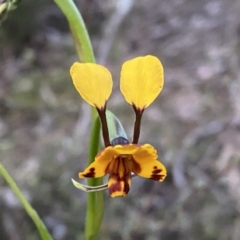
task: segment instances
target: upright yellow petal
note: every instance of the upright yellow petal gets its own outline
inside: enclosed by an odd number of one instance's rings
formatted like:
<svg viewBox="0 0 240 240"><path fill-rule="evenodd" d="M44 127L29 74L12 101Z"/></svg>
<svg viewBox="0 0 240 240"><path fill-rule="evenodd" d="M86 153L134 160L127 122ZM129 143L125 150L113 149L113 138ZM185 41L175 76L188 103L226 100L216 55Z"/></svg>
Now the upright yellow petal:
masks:
<svg viewBox="0 0 240 240"><path fill-rule="evenodd" d="M155 149L150 145L146 144L141 147L141 150L140 150L133 155L133 158L136 163L133 167L132 171L136 174L142 177L162 182L165 178L167 174L165 166L160 162L157 159L157 153Z"/></svg>
<svg viewBox="0 0 240 240"><path fill-rule="evenodd" d="M149 106L155 99L161 91L164 83L164 72L162 64L158 58L150 55L143 57L138 57L131 60L125 62L122 67L120 79L120 87L121 91L125 98L128 103L132 105L134 104L138 109L143 109Z"/></svg>
<svg viewBox="0 0 240 240"><path fill-rule="evenodd" d="M75 62L70 69L70 73L75 87L84 100L91 105L100 109L103 108L111 93L113 83L111 73L104 66L92 63L81 63Z"/></svg>

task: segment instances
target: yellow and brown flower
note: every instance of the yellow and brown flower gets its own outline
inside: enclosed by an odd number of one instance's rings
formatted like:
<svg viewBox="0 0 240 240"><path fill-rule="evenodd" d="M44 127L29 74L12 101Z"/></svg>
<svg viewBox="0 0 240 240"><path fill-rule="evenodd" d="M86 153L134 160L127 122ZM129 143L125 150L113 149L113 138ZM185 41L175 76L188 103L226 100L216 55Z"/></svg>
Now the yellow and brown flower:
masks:
<svg viewBox="0 0 240 240"><path fill-rule="evenodd" d="M164 166L161 162L157 160L157 152L154 147L149 144L138 145L138 141L140 133L141 118L144 110L154 101L161 91L164 83L163 72L163 68L161 63L157 57L149 56L135 58L124 63L121 70L120 89L127 102L132 105L136 115L133 138L132 143L129 143L127 139L120 137L113 139L110 143L105 112L106 110L106 104L112 90L112 78L110 72L104 67L100 65L91 63L74 63L70 70L74 85L84 100L97 109L101 120L103 136L106 148L95 157L95 161L88 166L84 171L79 173L79 178L95 178L102 177L109 173L108 189L111 197L124 196L128 193L131 183L131 174L132 172L139 176L155 180L160 182L164 180L167 174Z"/></svg>
<svg viewBox="0 0 240 240"><path fill-rule="evenodd" d="M136 175L158 181L163 181L166 176L166 170L162 163L157 160L157 151L149 144L140 145L132 144L125 145L120 145L110 146L101 151L96 157L94 162L83 171L79 173L79 178L90 177L102 177L109 173L109 179L108 186L109 192L112 197L121 196L125 196L128 192L130 188L131 180L131 172L135 173Z"/></svg>

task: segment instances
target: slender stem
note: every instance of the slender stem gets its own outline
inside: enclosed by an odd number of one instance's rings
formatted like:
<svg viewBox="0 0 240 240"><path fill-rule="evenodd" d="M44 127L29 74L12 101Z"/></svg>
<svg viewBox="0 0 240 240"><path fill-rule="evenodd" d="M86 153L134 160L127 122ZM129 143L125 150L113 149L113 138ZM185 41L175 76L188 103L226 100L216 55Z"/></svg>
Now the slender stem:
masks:
<svg viewBox="0 0 240 240"><path fill-rule="evenodd" d="M90 192L92 193L88 193L87 208L85 232L85 239L88 240L92 240L96 239L99 228L100 228L103 214L103 207L104 203L103 192ZM96 139L100 140L100 122L98 117L96 117L94 122L93 122L90 140L89 157L89 164L92 163L99 150L99 140L97 143ZM102 178L88 178L88 185L92 186L96 186L104 184Z"/></svg>
<svg viewBox="0 0 240 240"><path fill-rule="evenodd" d="M52 238L47 229L35 210L34 210L30 204L26 199L19 188L18 187L15 182L11 177L5 168L0 164L0 173L8 184L23 206L28 214L32 219L37 228L42 240L52 240Z"/></svg>
<svg viewBox="0 0 240 240"><path fill-rule="evenodd" d="M91 42L85 25L81 15L76 6L72 0L54 0L66 17L68 21L72 34L77 52L79 57L82 62L95 62L94 54L92 48ZM88 193L85 233L85 240L92 240L96 239L97 233L100 227L103 213L103 192ZM99 120L96 120L97 116L97 111L92 107L92 119L93 123L91 131L91 136L89 146L89 155L88 164L91 164L94 160L97 153L99 149L100 133L100 124ZM88 185L95 186L103 184L102 178L97 179L92 178L88 179Z"/></svg>
<svg viewBox="0 0 240 240"><path fill-rule="evenodd" d="M141 110L136 107L133 104L133 108L135 112L136 117L134 126L133 139L132 143L135 144L137 144L139 139L140 134L141 120L144 109L141 109Z"/></svg>

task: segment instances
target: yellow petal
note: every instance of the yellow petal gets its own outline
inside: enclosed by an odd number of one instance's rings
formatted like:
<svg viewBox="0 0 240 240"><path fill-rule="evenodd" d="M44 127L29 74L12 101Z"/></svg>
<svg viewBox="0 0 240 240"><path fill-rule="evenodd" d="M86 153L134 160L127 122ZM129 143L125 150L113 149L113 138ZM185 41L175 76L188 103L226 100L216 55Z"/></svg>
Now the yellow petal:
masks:
<svg viewBox="0 0 240 240"><path fill-rule="evenodd" d="M108 187L110 196L113 197L122 196L122 197L126 196L130 189L131 182L131 178L129 174L129 176L125 176L125 178L120 178L119 180L119 177L115 175L110 175L108 183Z"/></svg>
<svg viewBox="0 0 240 240"><path fill-rule="evenodd" d="M100 109L103 108L111 93L113 83L111 73L104 66L92 63L81 63L75 62L70 69L70 73L75 87L83 99L91 105Z"/></svg>
<svg viewBox="0 0 240 240"><path fill-rule="evenodd" d="M115 155L114 158L110 163L108 166L107 171L110 175L113 175L118 176L118 179L121 179L131 175L132 165L132 155L123 155L116 157Z"/></svg>
<svg viewBox="0 0 240 240"><path fill-rule="evenodd" d="M112 158L113 159L118 157L116 156L125 155L131 155L138 151L141 146L139 145L133 144L129 144L127 145L120 145L110 146L104 149L103 151L99 152L95 159L95 161L108 158Z"/></svg>
<svg viewBox="0 0 240 240"><path fill-rule="evenodd" d="M114 156L110 149L114 148L110 146L102 151L95 157L95 161L88 166L84 171L79 173L79 178L83 178L85 177L92 178L96 178L101 177L107 174L107 170L110 163L113 159Z"/></svg>
<svg viewBox="0 0 240 240"><path fill-rule="evenodd" d="M143 57L138 57L131 60L125 62L122 67L120 81L120 87L121 91L125 98L128 103L132 105L134 104L138 109L143 109L149 106L155 99L161 91L164 83L164 72L162 64L158 58L150 55Z"/></svg>
<svg viewBox="0 0 240 240"><path fill-rule="evenodd" d="M105 162L96 161L91 164L82 172L81 172L78 174L79 178L95 178L102 177L106 175L106 170L109 163L110 162L105 161Z"/></svg>
<svg viewBox="0 0 240 240"><path fill-rule="evenodd" d="M127 147L119 145L114 146L110 146L99 152L97 156L95 157L95 161L87 167L84 171L79 173L79 177L81 178L88 177L92 178L101 177L107 174L108 173L113 172L118 173L118 161L116 165L116 157L127 152L129 154L136 152L136 148L137 150L139 148L134 145L130 144L131 145L126 145Z"/></svg>
<svg viewBox="0 0 240 240"><path fill-rule="evenodd" d="M157 153L155 149L150 145L148 144L144 144L146 145L141 146L141 150L140 150L133 155L133 158L136 164L133 167L132 171L136 174L142 177L162 182L165 178L167 174L166 169L162 163L157 160Z"/></svg>

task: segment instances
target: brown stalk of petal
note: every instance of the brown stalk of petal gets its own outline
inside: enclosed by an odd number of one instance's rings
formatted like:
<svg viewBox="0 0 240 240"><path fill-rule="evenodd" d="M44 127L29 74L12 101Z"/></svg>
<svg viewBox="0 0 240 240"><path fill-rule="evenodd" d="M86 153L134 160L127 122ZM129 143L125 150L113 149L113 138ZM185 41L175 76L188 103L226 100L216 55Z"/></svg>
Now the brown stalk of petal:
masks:
<svg viewBox="0 0 240 240"><path fill-rule="evenodd" d="M141 120L144 109L141 109L137 108L133 103L133 108L135 112L136 117L134 127L133 139L132 143L135 144L137 144L139 139L140 134Z"/></svg>
<svg viewBox="0 0 240 240"><path fill-rule="evenodd" d="M97 108L96 109L99 115L101 122L102 129L102 133L104 141L105 147L111 146L110 140L109 137L109 133L107 124L106 115L106 103L105 106L102 108L101 109Z"/></svg>

